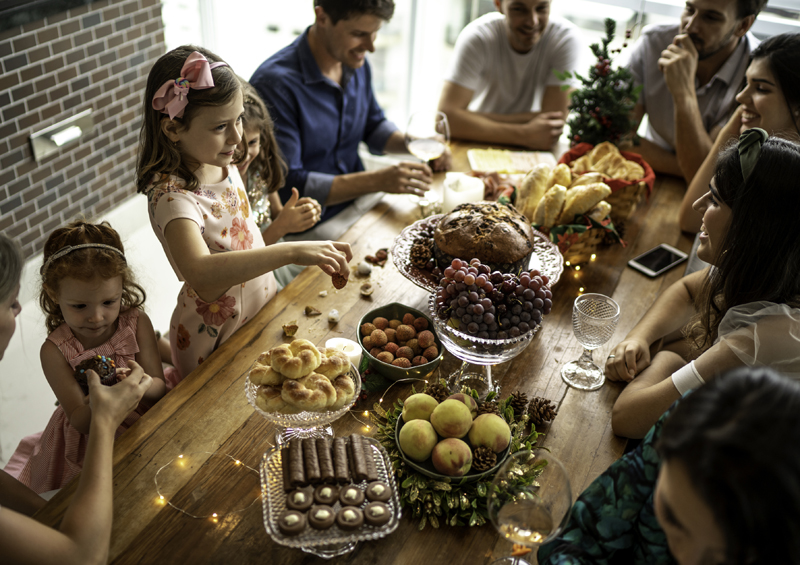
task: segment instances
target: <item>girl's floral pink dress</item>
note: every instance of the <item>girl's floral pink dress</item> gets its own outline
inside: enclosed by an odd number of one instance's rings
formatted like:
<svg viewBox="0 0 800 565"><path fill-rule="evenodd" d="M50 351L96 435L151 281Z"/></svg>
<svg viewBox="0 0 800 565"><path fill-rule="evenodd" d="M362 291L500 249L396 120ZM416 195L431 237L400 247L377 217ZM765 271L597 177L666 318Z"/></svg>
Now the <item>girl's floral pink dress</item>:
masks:
<svg viewBox="0 0 800 565"><path fill-rule="evenodd" d="M173 176L159 187L148 191L149 215L151 224L179 280L184 281L164 238L164 230L169 222L175 219L184 218L195 222L212 254L263 247L263 238L252 216L243 183L236 167L228 167L226 179L216 184L202 185L193 192L183 190L184 181ZM277 286L272 272L233 287L212 303L204 302L186 282L181 289L170 325L170 339L173 362L182 379L186 376L247 321L255 315L277 292Z"/></svg>

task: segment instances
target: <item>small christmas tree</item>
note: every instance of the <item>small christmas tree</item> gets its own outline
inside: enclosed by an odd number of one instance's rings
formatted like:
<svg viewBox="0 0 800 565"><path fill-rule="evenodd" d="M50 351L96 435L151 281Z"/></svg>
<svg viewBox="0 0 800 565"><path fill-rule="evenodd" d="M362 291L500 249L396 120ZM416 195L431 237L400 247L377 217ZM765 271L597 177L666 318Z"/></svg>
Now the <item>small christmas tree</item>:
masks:
<svg viewBox="0 0 800 565"><path fill-rule="evenodd" d="M583 86L572 93L570 108L572 116L567 122L570 129L570 140L572 145L583 142L595 145L604 141L609 141L615 144L633 128L631 114L641 90L641 86L634 87L633 74L626 68L611 69L611 59L608 47L615 35L616 22L608 17L605 21L606 36L601 44L593 43L590 47L598 62L591 68L587 77L574 73Z"/></svg>

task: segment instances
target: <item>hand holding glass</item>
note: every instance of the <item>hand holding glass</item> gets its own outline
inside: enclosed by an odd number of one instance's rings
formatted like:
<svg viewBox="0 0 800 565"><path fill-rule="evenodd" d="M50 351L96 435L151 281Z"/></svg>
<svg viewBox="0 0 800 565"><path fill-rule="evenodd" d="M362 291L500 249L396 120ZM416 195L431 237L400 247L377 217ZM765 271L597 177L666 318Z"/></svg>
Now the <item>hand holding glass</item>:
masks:
<svg viewBox="0 0 800 565"><path fill-rule="evenodd" d="M599 294L590 293L579 296L575 301L573 308L573 330L577 339L584 348L583 354L579 359L564 366L561 372L563 380L570 386L580 389L590 391L598 389L604 384L605 378L604 371L592 362L592 351L607 342L613 334L619 319L620 309L618 304L609 297Z"/></svg>
<svg viewBox="0 0 800 565"><path fill-rule="evenodd" d="M449 126L446 115L441 112L422 112L412 113L405 134L405 140L408 151L413 155L426 162L439 158L445 151L450 139Z"/></svg>

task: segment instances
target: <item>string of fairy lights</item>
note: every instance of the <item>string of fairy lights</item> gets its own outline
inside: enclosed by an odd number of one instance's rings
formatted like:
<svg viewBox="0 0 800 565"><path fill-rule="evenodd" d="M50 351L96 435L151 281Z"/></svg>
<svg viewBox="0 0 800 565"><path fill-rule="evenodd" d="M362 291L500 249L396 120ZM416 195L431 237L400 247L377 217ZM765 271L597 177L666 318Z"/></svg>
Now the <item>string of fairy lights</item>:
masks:
<svg viewBox="0 0 800 565"><path fill-rule="evenodd" d="M230 455L206 451L187 454L180 454L169 462L158 469L154 477L154 481L157 495L156 500L156 504L161 505L168 505L174 509L194 519L208 519L213 523L218 523L219 519L231 514L241 513L247 510L260 499L260 495L255 497L248 505L240 509L227 512L213 512L209 514L198 516L175 504L168 498L163 493L159 484L159 476L162 471L175 464L183 468L195 457L201 458L204 455L209 455L205 462L215 456L224 457L230 460L235 468L239 468L246 469L254 473L258 476L258 471L242 462L242 461Z"/></svg>
<svg viewBox="0 0 800 565"><path fill-rule="evenodd" d="M568 260L564 262L565 267L568 268L572 267L573 271L573 277L578 280L580 276L581 266L580 264L574 264ZM585 293L585 289L582 285L578 289L577 295L580 296ZM593 252L590 256L589 261L594 262L597 257Z"/></svg>

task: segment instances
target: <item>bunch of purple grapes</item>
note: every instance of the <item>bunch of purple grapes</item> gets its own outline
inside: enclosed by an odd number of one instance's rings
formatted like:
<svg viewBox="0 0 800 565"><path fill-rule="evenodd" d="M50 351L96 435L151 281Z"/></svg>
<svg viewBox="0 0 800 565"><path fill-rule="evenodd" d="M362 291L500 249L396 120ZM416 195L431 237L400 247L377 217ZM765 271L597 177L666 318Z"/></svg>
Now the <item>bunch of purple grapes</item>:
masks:
<svg viewBox="0 0 800 565"><path fill-rule="evenodd" d="M483 339L504 339L517 337L535 328L541 321L543 315L549 314L552 307L552 293L548 286L549 278L538 271L522 272L519 276L491 270L477 259L473 259L468 263L460 259L454 259L449 267L445 268L436 296L437 314L443 320L457 321L458 330Z"/></svg>

